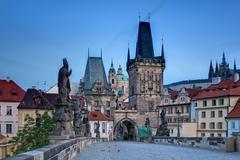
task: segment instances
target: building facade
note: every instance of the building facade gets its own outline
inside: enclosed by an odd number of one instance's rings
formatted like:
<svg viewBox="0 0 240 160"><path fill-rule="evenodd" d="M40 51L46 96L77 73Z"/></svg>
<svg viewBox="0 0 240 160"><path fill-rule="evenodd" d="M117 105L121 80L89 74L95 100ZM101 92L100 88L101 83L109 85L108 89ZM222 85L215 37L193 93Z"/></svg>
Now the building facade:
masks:
<svg viewBox="0 0 240 160"><path fill-rule="evenodd" d="M199 93L194 99L193 104L194 102L194 107L196 111L197 131L197 136L200 137L225 137L228 135L227 130L227 124L225 118L229 112L233 109L236 103L240 96L240 81L235 81L231 79L226 79L228 80L223 80L219 83L217 84L213 84L206 89Z"/></svg>
<svg viewBox="0 0 240 160"><path fill-rule="evenodd" d="M198 94L201 90L197 89L182 88L180 91L176 91L169 89L165 89L161 100L161 104L158 108L160 114L161 113L163 109L164 110L167 122L168 122L168 127L170 130L170 136L175 137L177 136L178 128L178 122L179 124L180 136L183 137L196 137L196 123L192 122L191 121L191 99Z"/></svg>
<svg viewBox="0 0 240 160"><path fill-rule="evenodd" d="M17 107L22 99L25 93L25 92L20 86L16 84L13 80L8 79L6 80L0 80L0 133L5 136L13 137L16 136L16 135L18 131L18 111Z"/></svg>
<svg viewBox="0 0 240 160"><path fill-rule="evenodd" d="M106 115L100 112L96 111L90 111L88 115L90 127L91 138L92 137L96 138L97 134L98 131L99 133L99 137L101 138L105 138L109 140L113 140L113 119L112 119ZM98 127L99 124L99 129Z"/></svg>
<svg viewBox="0 0 240 160"><path fill-rule="evenodd" d="M226 118L227 121L228 135L226 136L230 137L234 136L232 135L237 133L240 134L240 99L238 99L238 100L232 111L229 113L228 114Z"/></svg>
<svg viewBox="0 0 240 160"><path fill-rule="evenodd" d="M28 115L34 119L36 119L37 113L42 114L45 112L48 112L50 116L51 115L54 108L54 105L57 104L58 94L48 93L43 92L43 91L32 88L30 89L28 89L25 94L23 99L18 106L18 128L21 129L24 127L25 122L24 120L27 115Z"/></svg>

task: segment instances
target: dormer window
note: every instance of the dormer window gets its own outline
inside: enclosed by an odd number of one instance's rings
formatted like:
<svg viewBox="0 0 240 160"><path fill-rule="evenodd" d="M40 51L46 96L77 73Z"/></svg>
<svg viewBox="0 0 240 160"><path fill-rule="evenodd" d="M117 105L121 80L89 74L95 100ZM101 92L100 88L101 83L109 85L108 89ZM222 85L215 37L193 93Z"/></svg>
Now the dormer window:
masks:
<svg viewBox="0 0 240 160"><path fill-rule="evenodd" d="M12 89L11 91L11 95L16 96L17 96L17 94L16 90Z"/></svg>

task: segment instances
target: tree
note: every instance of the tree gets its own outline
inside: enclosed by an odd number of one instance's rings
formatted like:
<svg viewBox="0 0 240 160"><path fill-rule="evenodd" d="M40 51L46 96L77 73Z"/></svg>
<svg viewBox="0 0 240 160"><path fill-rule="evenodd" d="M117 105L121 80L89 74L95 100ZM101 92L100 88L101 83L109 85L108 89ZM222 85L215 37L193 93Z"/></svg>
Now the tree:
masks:
<svg viewBox="0 0 240 160"><path fill-rule="evenodd" d="M17 136L13 138L12 142L16 144L16 147L13 152L15 153L13 154L17 154L28 151L38 148L42 147L49 144L49 140L48 136L51 131L53 131L54 127L54 122L52 118L48 114L48 112L44 112L39 118L37 124L34 119L28 115L27 114L24 120L25 122L24 128L18 132Z"/></svg>

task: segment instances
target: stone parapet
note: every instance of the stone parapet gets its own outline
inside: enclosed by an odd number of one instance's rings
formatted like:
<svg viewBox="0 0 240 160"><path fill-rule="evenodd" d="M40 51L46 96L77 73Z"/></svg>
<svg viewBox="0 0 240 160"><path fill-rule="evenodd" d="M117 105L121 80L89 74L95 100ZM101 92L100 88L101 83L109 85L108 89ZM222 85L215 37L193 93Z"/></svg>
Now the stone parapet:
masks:
<svg viewBox="0 0 240 160"><path fill-rule="evenodd" d="M47 146L31 151L17 155L14 157L5 158L4 160L57 160L71 160L87 146L96 143L108 141L105 139L99 138L101 139L94 138L90 138L80 137L82 138L77 138L73 139L65 140L58 142L55 144L51 144Z"/></svg>

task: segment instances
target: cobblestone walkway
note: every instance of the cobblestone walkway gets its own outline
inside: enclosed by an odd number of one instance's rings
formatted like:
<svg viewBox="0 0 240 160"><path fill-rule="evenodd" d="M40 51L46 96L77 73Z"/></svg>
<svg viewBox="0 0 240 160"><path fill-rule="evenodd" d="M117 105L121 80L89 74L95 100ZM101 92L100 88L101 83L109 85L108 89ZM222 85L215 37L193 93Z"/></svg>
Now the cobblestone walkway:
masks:
<svg viewBox="0 0 240 160"><path fill-rule="evenodd" d="M182 147L170 145L150 144L143 143L137 142L108 142L106 143L94 144L84 149L74 160L156 160L212 160L240 160L240 153L227 153L223 151L214 151L202 149L194 148Z"/></svg>

